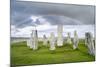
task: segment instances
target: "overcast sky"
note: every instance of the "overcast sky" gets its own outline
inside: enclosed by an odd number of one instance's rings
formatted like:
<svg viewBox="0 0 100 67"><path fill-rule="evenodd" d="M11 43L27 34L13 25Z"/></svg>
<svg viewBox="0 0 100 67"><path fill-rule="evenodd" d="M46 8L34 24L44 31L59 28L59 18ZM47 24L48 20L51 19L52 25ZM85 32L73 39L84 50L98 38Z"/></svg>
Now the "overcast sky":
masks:
<svg viewBox="0 0 100 67"><path fill-rule="evenodd" d="M41 37L44 35L42 34L46 34L46 36L49 36L50 34L50 32L54 32L57 37L57 26L58 24L62 24L63 26L63 34L65 37L67 32L71 32L71 36L73 36L73 31L76 30L77 30L78 34L80 37L84 37L84 33L87 32L91 32L94 36L95 24L95 6L91 5L93 6L86 5L82 6L84 5L79 5L63 4L57 4L45 3L33 2L29 2L19 1L11 0L11 36L14 37L29 37L31 32L34 28L35 25L38 31L38 36Z"/></svg>

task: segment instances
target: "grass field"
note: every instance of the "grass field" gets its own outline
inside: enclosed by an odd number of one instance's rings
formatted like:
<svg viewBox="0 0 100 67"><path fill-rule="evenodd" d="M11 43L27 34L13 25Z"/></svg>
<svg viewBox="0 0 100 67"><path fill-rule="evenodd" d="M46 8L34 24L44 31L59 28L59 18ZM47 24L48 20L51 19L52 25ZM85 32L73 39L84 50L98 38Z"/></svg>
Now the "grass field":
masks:
<svg viewBox="0 0 100 67"><path fill-rule="evenodd" d="M48 47L42 45L42 42L39 42L39 49L34 51L28 47L27 48L26 42L22 42L16 43L11 44L11 65L16 65L14 66L18 65L16 66L21 65L32 65L43 64L47 64L62 63L66 63L79 62L94 61L95 61L95 57L88 54L88 50L86 46L85 48L84 41L82 40L80 40L78 49L77 50L73 50L72 47L72 45L71 44L67 44L65 43L63 47L57 47L56 45L56 49L55 51L51 51L49 50L49 46L46 46Z"/></svg>

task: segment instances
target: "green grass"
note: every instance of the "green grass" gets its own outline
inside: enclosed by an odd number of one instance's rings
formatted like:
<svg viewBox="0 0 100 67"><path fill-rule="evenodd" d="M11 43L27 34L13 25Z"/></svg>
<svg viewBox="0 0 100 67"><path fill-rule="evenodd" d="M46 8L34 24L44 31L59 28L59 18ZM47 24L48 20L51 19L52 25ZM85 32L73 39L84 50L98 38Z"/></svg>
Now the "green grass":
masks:
<svg viewBox="0 0 100 67"><path fill-rule="evenodd" d="M14 65L32 65L43 64L47 64L62 63L67 63L78 62L93 61L95 60L95 57L88 54L88 50L86 46L85 48L84 41L82 40L80 40L79 46L77 50L73 50L72 47L72 45L70 44L64 44L64 46L62 47L57 47L56 45L56 49L55 51L51 51L49 50L49 46L46 46L48 47L42 45L42 42L39 42L39 49L34 51L28 47L26 46L26 42L15 43L11 44L11 64Z"/></svg>

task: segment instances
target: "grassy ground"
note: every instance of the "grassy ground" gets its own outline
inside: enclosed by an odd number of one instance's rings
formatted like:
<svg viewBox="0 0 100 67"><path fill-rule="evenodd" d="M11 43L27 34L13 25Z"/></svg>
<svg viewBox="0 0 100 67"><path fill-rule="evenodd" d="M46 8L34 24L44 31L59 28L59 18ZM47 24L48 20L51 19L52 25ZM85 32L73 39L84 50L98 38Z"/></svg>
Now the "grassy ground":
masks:
<svg viewBox="0 0 100 67"><path fill-rule="evenodd" d="M77 50L73 50L72 47L72 45L70 44L64 44L64 46L62 47L57 47L56 45L56 49L55 51L51 51L49 50L49 46L46 46L48 47L42 45L42 42L39 42L39 49L35 51L34 51L28 47L26 46L26 42L14 43L11 45L11 64L14 65L30 65L45 64L50 64L59 63L63 63L78 62L93 61L95 60L95 57L88 54L88 52L87 47L84 46L84 42L81 40L79 44L79 48Z"/></svg>

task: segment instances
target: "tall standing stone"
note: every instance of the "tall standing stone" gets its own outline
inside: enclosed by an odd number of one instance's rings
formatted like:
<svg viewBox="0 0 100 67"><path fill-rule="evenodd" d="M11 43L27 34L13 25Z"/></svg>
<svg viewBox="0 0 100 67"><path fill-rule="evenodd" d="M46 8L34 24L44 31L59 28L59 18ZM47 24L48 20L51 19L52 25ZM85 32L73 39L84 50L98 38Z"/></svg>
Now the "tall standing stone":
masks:
<svg viewBox="0 0 100 67"><path fill-rule="evenodd" d="M89 54L91 55L95 55L95 50L93 38L92 34L90 32L86 32L88 33L85 33L85 43L88 48Z"/></svg>
<svg viewBox="0 0 100 67"><path fill-rule="evenodd" d="M67 44L72 44L71 37L70 38L70 33L68 31L67 36L68 34L67 39Z"/></svg>
<svg viewBox="0 0 100 67"><path fill-rule="evenodd" d="M38 48L38 36L36 28L34 31L33 29L33 36L32 41L33 39L32 44L33 50L37 50Z"/></svg>
<svg viewBox="0 0 100 67"><path fill-rule="evenodd" d="M58 31L57 29L58 36L57 41L57 46L63 46L63 34L62 36L63 29L63 25L58 25L58 29L57 27Z"/></svg>
<svg viewBox="0 0 100 67"><path fill-rule="evenodd" d="M47 38L44 34L43 37L43 45L46 46L47 46L48 39Z"/></svg>
<svg viewBox="0 0 100 67"><path fill-rule="evenodd" d="M73 42L73 49L77 49L78 47L79 39L78 38L77 31L74 31L74 35Z"/></svg>
<svg viewBox="0 0 100 67"><path fill-rule="evenodd" d="M33 48L33 30L30 36L30 43L29 47L32 48Z"/></svg>
<svg viewBox="0 0 100 67"><path fill-rule="evenodd" d="M88 42L88 33L85 33L85 46L89 45L87 44Z"/></svg>
<svg viewBox="0 0 100 67"><path fill-rule="evenodd" d="M50 36L50 50L55 50L56 49L55 46L55 38L54 33L51 33Z"/></svg>

